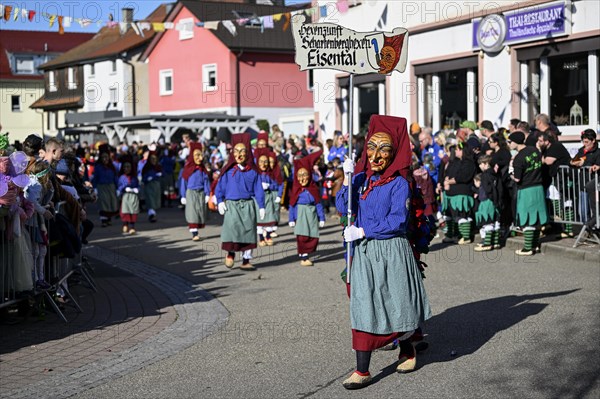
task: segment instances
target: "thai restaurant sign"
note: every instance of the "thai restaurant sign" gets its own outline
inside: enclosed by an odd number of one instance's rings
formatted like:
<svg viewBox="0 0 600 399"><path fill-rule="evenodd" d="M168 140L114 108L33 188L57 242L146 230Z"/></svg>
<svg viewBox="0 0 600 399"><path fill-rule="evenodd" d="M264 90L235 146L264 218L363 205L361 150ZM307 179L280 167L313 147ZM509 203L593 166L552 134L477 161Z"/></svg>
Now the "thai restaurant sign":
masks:
<svg viewBox="0 0 600 399"><path fill-rule="evenodd" d="M570 2L554 2L511 11L503 14L493 14L480 19L476 19L472 21L473 34L472 43L474 49L481 49L492 52L501 50L503 46L537 40L554 38L571 34L570 11Z"/></svg>
<svg viewBox="0 0 600 399"><path fill-rule="evenodd" d="M373 73L390 74L395 70L401 72L405 71L407 60L408 38L408 31L403 28L396 28L391 32L357 32L341 26L329 23L305 23L306 19L305 15L297 14L292 19L293 34L296 52L295 62L300 66L300 70L319 69L332 69L360 75Z"/></svg>

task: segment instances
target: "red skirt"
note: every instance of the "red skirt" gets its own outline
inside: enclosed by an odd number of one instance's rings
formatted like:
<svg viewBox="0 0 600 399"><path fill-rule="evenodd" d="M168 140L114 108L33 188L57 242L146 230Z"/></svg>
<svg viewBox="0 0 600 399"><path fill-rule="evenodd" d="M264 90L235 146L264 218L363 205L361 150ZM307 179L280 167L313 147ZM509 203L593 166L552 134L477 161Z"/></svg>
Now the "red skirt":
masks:
<svg viewBox="0 0 600 399"><path fill-rule="evenodd" d="M383 347L397 339L402 336L403 332L397 332L386 335L380 335L352 329L352 346L354 350L361 351L372 351Z"/></svg>
<svg viewBox="0 0 600 399"><path fill-rule="evenodd" d="M297 235L296 237L298 254L309 254L315 252L318 245L319 238L311 237L301 235Z"/></svg>
<svg viewBox="0 0 600 399"><path fill-rule="evenodd" d="M273 221L274 222L261 223L257 223L257 226L266 227L270 227L275 226L277 222Z"/></svg>
<svg viewBox="0 0 600 399"><path fill-rule="evenodd" d="M120 217L123 223L136 223L137 221L137 214L128 214L122 213L121 212Z"/></svg>
<svg viewBox="0 0 600 399"><path fill-rule="evenodd" d="M257 243L241 243L227 242L223 242L222 245L222 250L229 252L239 252L257 248Z"/></svg>

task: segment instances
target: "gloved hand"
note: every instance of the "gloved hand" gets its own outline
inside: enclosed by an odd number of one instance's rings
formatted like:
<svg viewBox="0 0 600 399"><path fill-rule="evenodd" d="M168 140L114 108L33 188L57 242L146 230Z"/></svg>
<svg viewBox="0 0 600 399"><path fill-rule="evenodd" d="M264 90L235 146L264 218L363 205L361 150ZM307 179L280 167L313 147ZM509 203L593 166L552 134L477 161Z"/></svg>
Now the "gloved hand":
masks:
<svg viewBox="0 0 600 399"><path fill-rule="evenodd" d="M222 202L218 204L218 212L222 215L224 215L227 210L226 204L223 202Z"/></svg>
<svg viewBox="0 0 600 399"><path fill-rule="evenodd" d="M296 224L294 221L290 221L289 224L290 227L295 227L295 223Z"/></svg>
<svg viewBox="0 0 600 399"><path fill-rule="evenodd" d="M269 183L265 182L260 183L262 184L262 186L263 190L267 190L269 187L270 186Z"/></svg>
<svg viewBox="0 0 600 399"><path fill-rule="evenodd" d="M344 229L344 240L347 242L351 242L360 239L364 238L365 235L364 230L353 225L349 226Z"/></svg>
<svg viewBox="0 0 600 399"><path fill-rule="evenodd" d="M94 192L95 196L98 196L98 192L97 188L94 188Z"/></svg>
<svg viewBox="0 0 600 399"><path fill-rule="evenodd" d="M355 163L352 159L348 158L344 160L343 165L343 171L345 175L349 174L353 174L354 172L355 167Z"/></svg>
<svg viewBox="0 0 600 399"><path fill-rule="evenodd" d="M265 217L266 212L264 208L260 208L259 211L259 216L260 220L263 220Z"/></svg>
<svg viewBox="0 0 600 399"><path fill-rule="evenodd" d="M133 191L133 189L129 187L126 187L125 190L125 192L129 192L128 193Z"/></svg>
<svg viewBox="0 0 600 399"><path fill-rule="evenodd" d="M161 177L163 175L161 174L163 173L160 172L156 173L157 178L158 177Z"/></svg>
<svg viewBox="0 0 600 399"><path fill-rule="evenodd" d="M205 203L208 204L210 200L210 196L205 196Z"/></svg>
<svg viewBox="0 0 600 399"><path fill-rule="evenodd" d="M152 181L153 179L152 175L151 177L150 175L147 179L148 182Z"/></svg>
<svg viewBox="0 0 600 399"><path fill-rule="evenodd" d="M276 203L281 203L281 197L276 197L275 202Z"/></svg>
<svg viewBox="0 0 600 399"><path fill-rule="evenodd" d="M138 194L139 193L139 189L137 188L133 188L132 191L133 193Z"/></svg>
<svg viewBox="0 0 600 399"><path fill-rule="evenodd" d="M121 196L121 191L117 190L116 191L116 196L119 197Z"/></svg>
<svg viewBox="0 0 600 399"><path fill-rule="evenodd" d="M325 221L319 221L319 227L322 228L325 226Z"/></svg>
<svg viewBox="0 0 600 399"><path fill-rule="evenodd" d="M180 202L182 205L186 205L186 198L184 197L183 196L180 200Z"/></svg>

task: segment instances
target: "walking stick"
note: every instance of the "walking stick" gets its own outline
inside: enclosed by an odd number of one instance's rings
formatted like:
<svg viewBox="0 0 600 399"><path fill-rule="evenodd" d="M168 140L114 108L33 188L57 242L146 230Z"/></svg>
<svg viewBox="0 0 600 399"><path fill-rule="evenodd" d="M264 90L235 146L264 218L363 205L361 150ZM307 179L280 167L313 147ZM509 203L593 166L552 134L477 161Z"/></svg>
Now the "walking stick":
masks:
<svg viewBox="0 0 600 399"><path fill-rule="evenodd" d="M349 123L348 121L349 131L348 156L354 160L354 157L352 153L353 125L354 111L354 87L353 78L354 74L350 73L349 78ZM352 181L352 173L350 173L345 176L348 180L348 191L347 222L347 226L350 226L352 222L352 196L353 192ZM346 283L350 284L350 272L352 257L351 259L352 249L352 242L347 242L346 252L347 268Z"/></svg>

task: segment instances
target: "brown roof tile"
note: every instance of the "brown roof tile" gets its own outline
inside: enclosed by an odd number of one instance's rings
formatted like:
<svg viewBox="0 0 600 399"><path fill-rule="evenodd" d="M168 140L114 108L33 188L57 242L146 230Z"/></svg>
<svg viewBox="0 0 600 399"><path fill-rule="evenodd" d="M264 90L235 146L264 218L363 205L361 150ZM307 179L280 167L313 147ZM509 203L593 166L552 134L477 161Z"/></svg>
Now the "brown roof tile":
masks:
<svg viewBox="0 0 600 399"><path fill-rule="evenodd" d="M46 54L58 54L63 53L91 39L94 34L84 33L66 33L62 36L57 32L31 31L7 30L2 29L0 35L0 80L43 80L43 75L13 75L8 57L8 53L14 53L25 54L29 53L37 55Z"/></svg>
<svg viewBox="0 0 600 399"><path fill-rule="evenodd" d="M83 106L82 95L73 95L75 96L60 97L53 99L46 99L45 97L41 97L29 107L33 109L39 108L44 109L51 108L60 107L60 109L73 108L79 108Z"/></svg>
<svg viewBox="0 0 600 399"><path fill-rule="evenodd" d="M154 37L155 33L152 29L144 31L144 37L137 35L133 29L129 28L127 32L123 35L120 34L119 26L102 28L91 40L76 47L53 60L41 66L44 69L52 69L58 67L76 64L80 64L90 60L114 57L123 52L137 48L147 43ZM153 11L144 21L155 22L162 22L166 19L168 4L163 4Z"/></svg>

